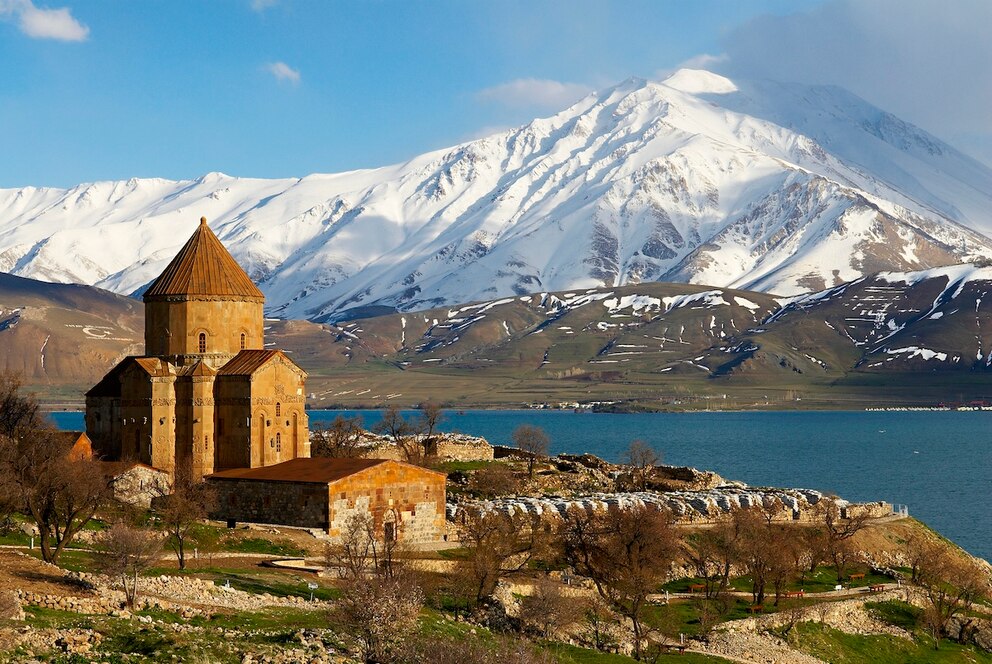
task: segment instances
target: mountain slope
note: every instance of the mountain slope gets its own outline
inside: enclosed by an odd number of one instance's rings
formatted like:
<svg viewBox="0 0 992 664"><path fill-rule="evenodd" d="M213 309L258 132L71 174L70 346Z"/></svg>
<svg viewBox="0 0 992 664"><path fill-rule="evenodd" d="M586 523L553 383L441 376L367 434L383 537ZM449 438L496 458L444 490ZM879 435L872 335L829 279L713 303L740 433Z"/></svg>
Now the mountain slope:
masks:
<svg viewBox="0 0 992 664"><path fill-rule="evenodd" d="M193 181L134 180L83 185L68 190L40 189L0 190L0 269L39 279L97 284L123 294L142 289L165 266L202 214L263 289L272 315L321 321L556 290L579 289L668 280L752 289L789 295L818 290L877 271L922 269L992 256L992 242L983 233L992 230L992 171L921 131L839 89L731 81L707 72L683 70L661 83L633 79L588 97L558 114L515 129L381 169L280 180L241 179L213 173Z"/></svg>
<svg viewBox="0 0 992 664"><path fill-rule="evenodd" d="M78 400L80 388L87 389L113 365L127 354L139 354L143 348L143 306L135 300L88 286L51 284L0 273L0 368L19 372L28 383L36 387L47 386L67 386L69 399Z"/></svg>
<svg viewBox="0 0 992 664"><path fill-rule="evenodd" d="M309 373L310 406L377 406L392 401L410 406L432 397L455 406L602 401L631 403L638 407L708 407L715 397L723 408L796 406L861 408L869 404L934 404L939 401L992 400L992 268L962 265L910 273L883 273L797 298L775 298L762 293L684 284L656 283L528 295L334 323L268 319L265 345L284 349ZM0 367L23 371L28 383L45 394L45 399L75 401L124 354L141 354L142 309L137 301L87 286L55 285L0 274Z"/></svg>

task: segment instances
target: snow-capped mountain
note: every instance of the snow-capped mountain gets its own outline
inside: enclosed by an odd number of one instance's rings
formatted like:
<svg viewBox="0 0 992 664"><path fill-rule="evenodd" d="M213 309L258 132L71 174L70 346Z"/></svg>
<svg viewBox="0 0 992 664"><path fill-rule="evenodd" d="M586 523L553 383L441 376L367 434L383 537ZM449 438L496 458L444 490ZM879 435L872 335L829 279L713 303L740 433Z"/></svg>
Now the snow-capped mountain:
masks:
<svg viewBox="0 0 992 664"><path fill-rule="evenodd" d="M244 179L213 173L191 181L150 179L88 184L69 189L33 188L0 190L0 270L44 280L93 284L125 294L140 290L162 270L203 216L266 293L272 315L319 320L389 309L411 310L526 293L669 280L760 290L788 295L817 290L879 270L914 270L992 257L992 171L924 132L840 89L730 80L705 71L682 70L660 83L634 79L587 97L562 112L509 131L378 169L277 180Z"/></svg>

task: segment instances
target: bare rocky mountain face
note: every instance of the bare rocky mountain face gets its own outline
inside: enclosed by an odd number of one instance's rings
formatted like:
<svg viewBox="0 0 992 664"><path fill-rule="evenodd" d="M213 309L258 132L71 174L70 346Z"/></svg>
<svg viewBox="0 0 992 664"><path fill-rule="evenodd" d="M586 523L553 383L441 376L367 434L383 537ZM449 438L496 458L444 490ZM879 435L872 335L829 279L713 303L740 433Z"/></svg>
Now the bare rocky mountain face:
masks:
<svg viewBox="0 0 992 664"><path fill-rule="evenodd" d="M28 383L38 387L45 386L56 391L63 387L71 388L75 400L79 400L78 386L91 386L111 366L128 354L140 354L144 345L143 308L139 301L89 286L52 284L0 273L0 368L20 372Z"/></svg>
<svg viewBox="0 0 992 664"><path fill-rule="evenodd" d="M930 135L840 89L730 80L704 71L682 70L661 83L634 79L589 96L560 113L505 132L378 169L280 180L244 179L213 173L188 182L151 179L85 184L70 189L30 188L0 191L0 270L36 279L93 284L124 294L139 291L157 275L202 214L265 292L272 316L321 322L556 291L610 288L654 281L677 281L790 295L818 291L880 271L919 270L991 257L992 171Z"/></svg>

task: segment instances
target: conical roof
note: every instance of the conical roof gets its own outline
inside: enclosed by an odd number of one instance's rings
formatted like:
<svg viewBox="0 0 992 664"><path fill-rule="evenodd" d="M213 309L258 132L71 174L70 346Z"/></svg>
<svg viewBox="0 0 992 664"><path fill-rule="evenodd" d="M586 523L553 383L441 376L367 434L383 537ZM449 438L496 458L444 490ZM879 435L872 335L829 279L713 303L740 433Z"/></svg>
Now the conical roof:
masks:
<svg viewBox="0 0 992 664"><path fill-rule="evenodd" d="M177 255L144 294L146 301L149 297L194 295L265 298L261 292L208 226L204 217L197 229Z"/></svg>

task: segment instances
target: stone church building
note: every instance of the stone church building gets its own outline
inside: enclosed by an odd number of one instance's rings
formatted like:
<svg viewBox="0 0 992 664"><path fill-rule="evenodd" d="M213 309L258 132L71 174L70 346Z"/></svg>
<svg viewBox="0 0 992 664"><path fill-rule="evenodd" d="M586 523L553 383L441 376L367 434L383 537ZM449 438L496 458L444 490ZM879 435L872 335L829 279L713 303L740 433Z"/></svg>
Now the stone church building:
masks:
<svg viewBox="0 0 992 664"><path fill-rule="evenodd" d="M305 372L280 350L264 349L263 295L203 220L175 258L145 292L145 356L125 358L86 394L86 429L96 453L108 460L133 460L170 473L186 467L197 477L232 468L257 468L309 456L308 420L305 410Z"/></svg>

